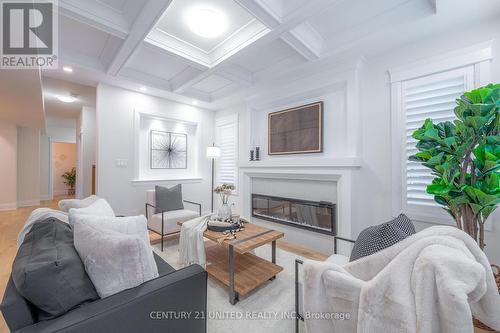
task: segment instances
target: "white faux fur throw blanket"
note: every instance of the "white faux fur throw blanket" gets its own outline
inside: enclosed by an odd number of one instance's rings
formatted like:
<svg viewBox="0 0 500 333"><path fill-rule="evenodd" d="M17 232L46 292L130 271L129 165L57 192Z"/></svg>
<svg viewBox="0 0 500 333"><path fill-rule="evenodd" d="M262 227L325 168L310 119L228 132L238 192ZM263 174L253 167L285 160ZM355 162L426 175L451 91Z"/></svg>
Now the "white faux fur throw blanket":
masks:
<svg viewBox="0 0 500 333"><path fill-rule="evenodd" d="M182 223L179 244L179 264L182 266L187 266L193 264L198 264L205 268L206 262L206 257L204 239L203 234L207 227L207 223L211 215L206 215Z"/></svg>
<svg viewBox="0 0 500 333"><path fill-rule="evenodd" d="M63 222L68 223L68 214L64 212L48 208L38 208L33 211L28 218L18 235L17 244L18 249L23 242L25 237L31 229L34 223L44 220L48 218L53 217Z"/></svg>
<svg viewBox="0 0 500 333"><path fill-rule="evenodd" d="M469 333L473 332L472 315L494 329L500 329L500 298L488 259L471 237L454 227L436 226L424 230L382 251L341 266L329 262L305 261L304 270L303 302L307 333L320 333L331 332L348 333L352 332L365 333ZM318 319L317 314L337 314L336 319ZM349 313L350 320L343 320L345 313Z"/></svg>

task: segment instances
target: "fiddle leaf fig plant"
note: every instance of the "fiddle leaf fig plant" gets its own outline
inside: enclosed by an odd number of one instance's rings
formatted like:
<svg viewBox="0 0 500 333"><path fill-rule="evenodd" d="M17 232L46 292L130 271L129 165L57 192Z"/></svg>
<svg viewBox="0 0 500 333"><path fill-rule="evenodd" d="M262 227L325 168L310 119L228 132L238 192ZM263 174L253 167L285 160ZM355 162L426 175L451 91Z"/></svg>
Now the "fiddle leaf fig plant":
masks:
<svg viewBox="0 0 500 333"><path fill-rule="evenodd" d="M418 142L416 146L418 151L415 155L409 157L410 160L419 162L430 169L434 178L431 184L427 186L427 193L433 195L436 202L441 205L454 219L458 228L466 232L477 241L482 250L485 246L484 235L484 223L500 202L500 124L499 120L500 104L500 84L491 84L465 93L456 101L457 105L454 110L457 119L452 122L448 121L435 124L431 119L426 119L422 127L416 130L412 135Z"/></svg>

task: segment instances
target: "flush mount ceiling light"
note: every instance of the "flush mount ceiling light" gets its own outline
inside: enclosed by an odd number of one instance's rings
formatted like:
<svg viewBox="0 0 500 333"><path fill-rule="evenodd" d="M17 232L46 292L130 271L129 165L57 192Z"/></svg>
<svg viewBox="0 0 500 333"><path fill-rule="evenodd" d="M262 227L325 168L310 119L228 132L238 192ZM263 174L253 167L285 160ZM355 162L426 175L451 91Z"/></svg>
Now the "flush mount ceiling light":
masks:
<svg viewBox="0 0 500 333"><path fill-rule="evenodd" d="M77 99L77 95L73 95L73 94L68 96L64 95L57 95L56 98L60 101L66 103L72 103L76 101Z"/></svg>
<svg viewBox="0 0 500 333"><path fill-rule="evenodd" d="M184 20L187 25L191 30L191 31L200 36L207 38L214 38L219 36L226 31L228 25L226 15L218 10L213 8L205 7L196 7L187 11L184 16Z"/></svg>

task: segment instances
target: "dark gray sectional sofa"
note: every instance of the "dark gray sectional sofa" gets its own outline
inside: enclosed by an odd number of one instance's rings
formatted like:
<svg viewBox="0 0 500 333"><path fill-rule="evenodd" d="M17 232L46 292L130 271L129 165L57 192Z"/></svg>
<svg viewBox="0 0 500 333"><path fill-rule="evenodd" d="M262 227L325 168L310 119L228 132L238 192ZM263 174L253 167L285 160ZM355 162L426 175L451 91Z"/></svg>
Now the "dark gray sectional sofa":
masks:
<svg viewBox="0 0 500 333"><path fill-rule="evenodd" d="M106 298L83 304L72 310L56 318L38 321L37 309L19 294L11 278L8 283L0 308L9 328L13 333L50 332L94 333L107 332L134 333L138 332L201 333L206 332L207 273L201 266L193 265L182 269L176 270L154 254L160 276L137 287L126 290Z"/></svg>

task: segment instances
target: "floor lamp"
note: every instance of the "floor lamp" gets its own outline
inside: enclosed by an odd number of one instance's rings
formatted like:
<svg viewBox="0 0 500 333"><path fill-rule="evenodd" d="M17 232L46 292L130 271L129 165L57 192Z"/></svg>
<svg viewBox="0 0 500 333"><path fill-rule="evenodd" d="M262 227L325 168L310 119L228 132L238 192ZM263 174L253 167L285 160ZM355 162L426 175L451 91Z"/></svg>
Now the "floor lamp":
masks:
<svg viewBox="0 0 500 333"><path fill-rule="evenodd" d="M212 159L212 169L211 198L211 211L213 214L214 210L214 185L215 163L215 159L219 158L221 156L221 152L220 148L215 146L215 142L212 146L207 147L206 153L207 157L208 158Z"/></svg>

